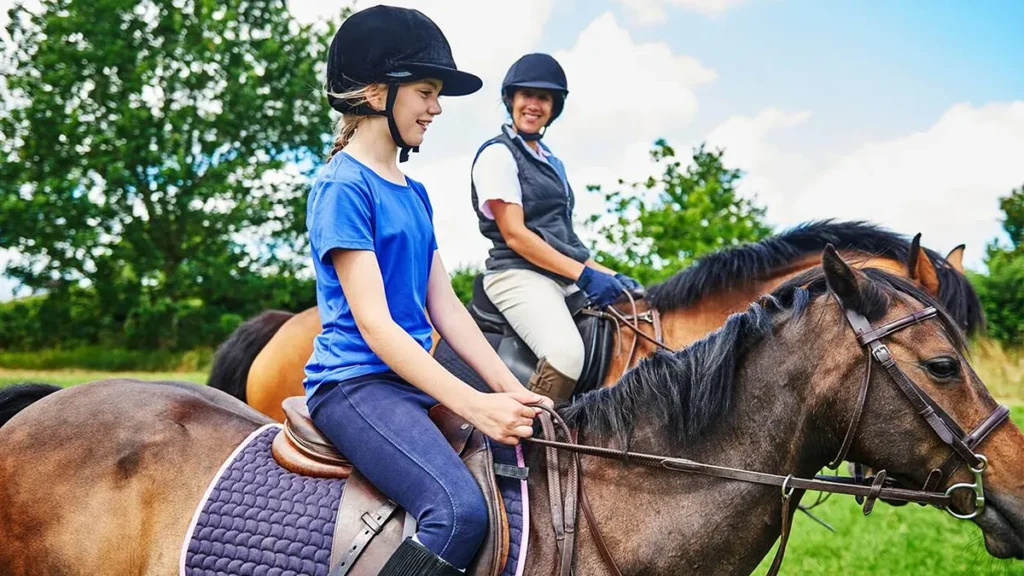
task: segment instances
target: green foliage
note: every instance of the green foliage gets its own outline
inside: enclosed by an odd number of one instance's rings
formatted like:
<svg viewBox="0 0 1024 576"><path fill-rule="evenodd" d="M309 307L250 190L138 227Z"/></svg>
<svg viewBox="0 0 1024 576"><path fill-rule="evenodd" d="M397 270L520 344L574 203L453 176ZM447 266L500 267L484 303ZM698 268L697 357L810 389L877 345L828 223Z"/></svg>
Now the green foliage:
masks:
<svg viewBox="0 0 1024 576"><path fill-rule="evenodd" d="M1000 199L1000 206L1004 214L1002 226L1010 240L1010 246L1004 247L997 241L988 246L985 262L989 272L985 275L972 274L971 279L982 302L987 321L989 335L1003 343L1015 346L1024 345L1024 185L1011 191L1009 195Z"/></svg>
<svg viewBox="0 0 1024 576"><path fill-rule="evenodd" d="M772 231L764 222L764 209L737 194L735 187L742 175L741 171L724 167L722 150L708 151L703 144L692 151L691 162L684 168L674 149L663 140L658 140L651 151L651 157L662 169L662 174L654 175L641 182L626 183L620 180L618 189L606 193L598 186L589 186L590 191L602 193L609 206L610 222L606 216L593 216L590 223L603 239L604 249L598 251L595 259L609 267L634 277L646 284L662 280L702 255L728 246L760 240Z"/></svg>
<svg viewBox="0 0 1024 576"><path fill-rule="evenodd" d="M482 271L469 265L464 267L460 267L450 272L452 286L458 297L464 304L468 304L471 300L473 287L473 280Z"/></svg>
<svg viewBox="0 0 1024 576"><path fill-rule="evenodd" d="M235 316L249 314L282 299L278 291L294 293L292 254L303 254L303 209L308 182L284 169L321 154L329 127L318 85L322 76L322 55L332 24L309 26L296 23L280 0L189 0L151 3L134 0L42 0L40 10L12 9L8 32L12 40L0 96L0 243L22 255L4 272L30 288L50 293L46 306L53 306L50 333L80 313L64 305L76 303L75 286L92 286L88 299L98 324L76 327L68 339L98 342L100 334L125 326L125 337L136 346L187 347L219 338Z"/></svg>
<svg viewBox="0 0 1024 576"><path fill-rule="evenodd" d="M1024 185L1015 189L1006 197L1000 198L1000 207L1004 214L1004 219L1002 225L1010 240L1013 252L1018 252L1024 249Z"/></svg>

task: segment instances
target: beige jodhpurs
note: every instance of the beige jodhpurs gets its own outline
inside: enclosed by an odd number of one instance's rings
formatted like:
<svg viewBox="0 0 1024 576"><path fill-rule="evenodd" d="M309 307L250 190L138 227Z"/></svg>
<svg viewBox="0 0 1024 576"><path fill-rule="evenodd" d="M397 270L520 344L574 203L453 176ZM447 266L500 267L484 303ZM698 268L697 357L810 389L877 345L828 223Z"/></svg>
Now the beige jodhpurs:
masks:
<svg viewBox="0 0 1024 576"><path fill-rule="evenodd" d="M572 380L578 380L582 372L584 361L584 346L574 321L565 303L566 296L579 290L575 285L563 286L551 278L530 270L511 269L485 274L483 281L485 293L506 319L514 330L539 359L546 359L551 366Z"/></svg>

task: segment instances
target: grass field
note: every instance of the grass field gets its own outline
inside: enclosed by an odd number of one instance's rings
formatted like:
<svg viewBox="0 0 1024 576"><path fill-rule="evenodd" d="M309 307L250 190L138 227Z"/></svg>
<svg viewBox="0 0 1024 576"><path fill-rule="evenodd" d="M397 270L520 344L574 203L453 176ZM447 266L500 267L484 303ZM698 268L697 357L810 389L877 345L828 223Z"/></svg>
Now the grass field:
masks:
<svg viewBox="0 0 1024 576"><path fill-rule="evenodd" d="M838 533L833 534L803 514L797 514L782 571L783 575L812 575L834 573L849 575L885 574L942 576L965 575L1024 575L1024 562L997 561L985 552L980 530L970 522L956 520L939 510L912 505L896 508L880 503L871 516L865 518L856 502L850 497L834 496L815 510L815 514L833 526ZM1024 428L1024 386L1020 383L1023 372L1021 360L998 349L975 350L975 363L979 372L1000 400L1012 406L1014 422ZM59 371L49 372L0 369L0 386L16 382L33 381L49 382L65 386L101 379L118 377L157 380L182 380L199 383L205 382L205 372L125 373L78 371ZM773 550L754 574L765 574L774 554ZM812 502L815 495L809 494L804 503Z"/></svg>
<svg viewBox="0 0 1024 576"><path fill-rule="evenodd" d="M0 368L0 386L21 382L41 382L64 386L68 386L98 380L113 378L123 378L147 380L176 380L204 384L207 378L207 372L105 372L82 370L41 371L33 370L15 370Z"/></svg>

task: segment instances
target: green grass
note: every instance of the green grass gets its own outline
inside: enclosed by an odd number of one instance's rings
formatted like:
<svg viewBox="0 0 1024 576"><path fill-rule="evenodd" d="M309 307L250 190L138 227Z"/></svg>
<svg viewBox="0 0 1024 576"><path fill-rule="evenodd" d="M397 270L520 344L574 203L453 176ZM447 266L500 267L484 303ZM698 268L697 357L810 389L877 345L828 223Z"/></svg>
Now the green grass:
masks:
<svg viewBox="0 0 1024 576"><path fill-rule="evenodd" d="M0 370L11 369L46 371L79 370L113 372L201 371L209 368L213 357L213 349L203 348L182 352L176 352L165 350L131 350L113 347L93 346L86 346L72 349L50 349L34 350L30 352L0 351Z"/></svg>
<svg viewBox="0 0 1024 576"><path fill-rule="evenodd" d="M0 368L0 386L29 381L48 383L65 387L93 381L114 378L125 378L145 380L176 380L204 384L207 378L207 372L117 372L82 370L34 370L6 369Z"/></svg>

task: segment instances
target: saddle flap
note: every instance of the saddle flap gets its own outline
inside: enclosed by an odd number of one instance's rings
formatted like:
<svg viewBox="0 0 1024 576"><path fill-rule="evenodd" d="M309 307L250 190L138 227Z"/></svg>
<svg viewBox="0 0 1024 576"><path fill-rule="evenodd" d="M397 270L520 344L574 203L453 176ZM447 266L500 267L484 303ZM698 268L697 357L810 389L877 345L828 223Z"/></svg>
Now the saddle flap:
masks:
<svg viewBox="0 0 1024 576"><path fill-rule="evenodd" d="M467 442L474 431L474 427L466 421L447 408L439 404L429 410L429 416L434 423L448 441L457 454L462 455L466 447Z"/></svg>
<svg viewBox="0 0 1024 576"><path fill-rule="evenodd" d="M403 540L405 513L358 473L354 471L345 487L338 513L331 556L332 574L359 576L377 574ZM494 457L486 436L469 426L462 428L464 422L449 411L431 409L431 418L444 424L442 431L452 444L460 450L463 461L477 482L485 499L489 522L488 533L466 573L472 576L499 576L509 554L510 538L507 518L499 489L494 474ZM346 562L345 568L339 565L342 561Z"/></svg>

